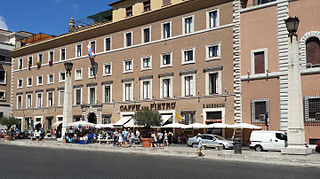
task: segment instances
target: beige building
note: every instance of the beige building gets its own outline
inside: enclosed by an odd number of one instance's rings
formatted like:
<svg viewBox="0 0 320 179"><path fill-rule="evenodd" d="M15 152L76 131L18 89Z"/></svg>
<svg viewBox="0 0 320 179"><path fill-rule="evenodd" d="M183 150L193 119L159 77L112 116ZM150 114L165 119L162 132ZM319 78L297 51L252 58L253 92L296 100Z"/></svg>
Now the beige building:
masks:
<svg viewBox="0 0 320 179"><path fill-rule="evenodd" d="M229 0L212 1L204 0L123 0L110 4L113 8L112 22L99 23L47 40L15 49L12 53L14 57L12 78L13 98L12 109L13 115L22 120L22 131L38 125L47 129L51 129L53 122L62 121L65 72L64 63L70 61L74 64L72 69L73 99L72 113L75 121L84 120L95 123L116 123L120 125L126 124L135 111L146 108L158 110L166 122L183 123L187 124L196 122L206 124L217 122L234 124L235 116L239 118L239 104L234 102L239 96L239 83L234 83L240 80L239 64L234 65L234 61L238 60L238 53L234 54L234 50L238 48L239 43L233 39L235 28L239 22L239 4ZM87 42L97 53L93 61L88 58ZM214 133L222 134L222 130L218 130Z"/></svg>

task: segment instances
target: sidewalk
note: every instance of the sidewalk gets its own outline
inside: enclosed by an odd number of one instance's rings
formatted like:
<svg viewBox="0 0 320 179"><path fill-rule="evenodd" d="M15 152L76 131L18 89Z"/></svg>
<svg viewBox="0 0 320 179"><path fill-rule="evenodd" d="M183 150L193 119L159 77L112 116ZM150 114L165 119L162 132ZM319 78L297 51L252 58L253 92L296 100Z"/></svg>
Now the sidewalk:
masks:
<svg viewBox="0 0 320 179"><path fill-rule="evenodd" d="M150 155L155 155L177 157L198 158L200 159L197 155L196 149L189 147L185 145L175 145L167 147L160 149L144 148L140 146L136 146L135 148L124 148L114 147L113 145L105 144L100 144L96 143L92 144L72 144L66 143L66 144L52 140L45 140L38 142L29 140L25 140L5 141L0 139L0 144L14 145L18 146L35 147L41 147L58 149L75 150L91 151L112 152L132 153ZM234 150L222 150L208 149L204 150L205 154L205 159L236 161L259 163L267 164L271 164L291 166L316 167L320 167L320 154L316 153L311 154L306 156L296 155L283 155L279 152L254 152L256 151L246 149L242 150L242 154L234 154Z"/></svg>

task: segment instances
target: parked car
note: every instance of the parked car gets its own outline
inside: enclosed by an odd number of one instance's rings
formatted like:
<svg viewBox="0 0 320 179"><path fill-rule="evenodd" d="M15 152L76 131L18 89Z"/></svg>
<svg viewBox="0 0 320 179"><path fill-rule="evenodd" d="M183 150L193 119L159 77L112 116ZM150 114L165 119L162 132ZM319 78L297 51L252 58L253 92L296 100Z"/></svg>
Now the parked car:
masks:
<svg viewBox="0 0 320 179"><path fill-rule="evenodd" d="M261 151L265 150L266 151L270 150L275 151L281 151L281 148L283 148L287 146L287 136L284 132L280 131L252 131L250 138L250 148L255 150L257 151Z"/></svg>
<svg viewBox="0 0 320 179"><path fill-rule="evenodd" d="M210 134L202 134L201 137L203 141L203 145L205 145L207 147L215 147L221 145L225 149L232 149L233 147L234 142L226 139L218 135ZM196 147L197 136L193 136L195 137L188 138L187 145L189 146Z"/></svg>

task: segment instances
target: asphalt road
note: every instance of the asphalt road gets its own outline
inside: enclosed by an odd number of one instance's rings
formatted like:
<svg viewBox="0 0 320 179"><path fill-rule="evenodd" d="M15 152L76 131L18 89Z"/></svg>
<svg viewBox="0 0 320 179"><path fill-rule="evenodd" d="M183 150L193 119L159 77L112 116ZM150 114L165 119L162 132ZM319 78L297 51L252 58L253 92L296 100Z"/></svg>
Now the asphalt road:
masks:
<svg viewBox="0 0 320 179"><path fill-rule="evenodd" d="M50 149L4 145L0 145L0 178L138 178L159 178L163 179L170 178L235 178L292 178L315 178L319 179L320 173L319 168L305 168L277 166L259 164L211 160L203 158L196 158L192 159L173 157L154 156L133 154L98 152L68 150Z"/></svg>

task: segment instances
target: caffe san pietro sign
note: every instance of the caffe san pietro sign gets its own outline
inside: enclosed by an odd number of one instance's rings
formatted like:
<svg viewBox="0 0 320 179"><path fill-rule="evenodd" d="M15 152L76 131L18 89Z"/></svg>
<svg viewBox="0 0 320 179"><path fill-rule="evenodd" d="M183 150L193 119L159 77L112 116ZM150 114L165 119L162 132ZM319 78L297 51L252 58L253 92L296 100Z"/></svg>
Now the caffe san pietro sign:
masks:
<svg viewBox="0 0 320 179"><path fill-rule="evenodd" d="M151 110L174 110L176 107L176 102L168 102L164 103L152 103L149 105L132 104L128 105L121 105L120 107L120 111L123 112L133 112L137 111L150 109Z"/></svg>

